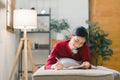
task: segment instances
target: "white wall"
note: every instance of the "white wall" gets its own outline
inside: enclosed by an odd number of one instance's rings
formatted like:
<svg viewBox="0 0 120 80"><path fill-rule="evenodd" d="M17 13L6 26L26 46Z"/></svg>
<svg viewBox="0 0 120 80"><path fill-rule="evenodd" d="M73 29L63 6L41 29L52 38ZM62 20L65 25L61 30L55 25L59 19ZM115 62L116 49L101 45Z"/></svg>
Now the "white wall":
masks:
<svg viewBox="0 0 120 80"><path fill-rule="evenodd" d="M89 26L84 22L89 19L89 6L88 4L89 0L16 0L16 8L24 8L29 9L33 7L38 11L36 12L40 13L41 10L44 9L48 12L48 8L51 8L51 18L62 19L66 19L70 25L70 29L71 27L70 31L72 31L73 28L79 26L83 26L87 28ZM56 38L56 35L53 31L52 33L52 37L53 39ZM63 32L63 34L65 34L69 35L69 33Z"/></svg>
<svg viewBox="0 0 120 80"><path fill-rule="evenodd" d="M0 6L0 80L8 80L12 65L14 57L15 57L15 55L18 39L17 41L16 37L15 33L11 33L6 31L6 11L5 6L6 8L6 2L5 4L6 0L0 0L0 5L3 4L3 6Z"/></svg>
<svg viewBox="0 0 120 80"><path fill-rule="evenodd" d="M59 13L58 14L59 18L62 18L63 20L63 18L68 20L69 24L70 22L70 27L73 28L79 26L83 26L87 27L86 22L85 24L86 19L87 21L89 16L88 11L88 0L59 0L59 6L58 10L59 8Z"/></svg>
<svg viewBox="0 0 120 80"><path fill-rule="evenodd" d="M38 12L39 14L41 10L44 9L48 10L48 8L51 8L52 16L50 17L54 18L67 19L70 24L70 26L71 28L79 26L83 26L87 27L87 23L86 25L85 21L88 20L89 16L88 5L88 1L90 0L16 0L16 8L26 8L31 9L29 8L34 7Z"/></svg>

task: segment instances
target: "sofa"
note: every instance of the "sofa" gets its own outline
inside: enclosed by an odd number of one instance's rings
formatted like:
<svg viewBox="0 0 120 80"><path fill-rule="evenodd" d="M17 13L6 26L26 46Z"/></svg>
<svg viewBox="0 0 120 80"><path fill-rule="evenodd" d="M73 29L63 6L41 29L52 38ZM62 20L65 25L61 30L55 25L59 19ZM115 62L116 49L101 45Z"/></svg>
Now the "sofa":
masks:
<svg viewBox="0 0 120 80"><path fill-rule="evenodd" d="M90 69L80 69L66 70L46 70L42 69L45 67L43 66L37 70L32 76L32 80L120 80L120 76L119 72L116 71L111 69L106 68L102 66L100 66Z"/></svg>

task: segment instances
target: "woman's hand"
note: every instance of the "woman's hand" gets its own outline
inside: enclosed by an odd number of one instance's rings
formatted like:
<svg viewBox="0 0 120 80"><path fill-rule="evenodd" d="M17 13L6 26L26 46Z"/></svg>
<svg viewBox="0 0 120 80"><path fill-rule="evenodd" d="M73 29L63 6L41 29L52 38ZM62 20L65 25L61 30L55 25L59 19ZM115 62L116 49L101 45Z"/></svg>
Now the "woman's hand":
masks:
<svg viewBox="0 0 120 80"><path fill-rule="evenodd" d="M87 61L83 62L80 66L82 68L88 69L90 65L91 64Z"/></svg>
<svg viewBox="0 0 120 80"><path fill-rule="evenodd" d="M58 62L56 63L51 66L51 69L56 70L61 70L65 67L64 66L61 62Z"/></svg>

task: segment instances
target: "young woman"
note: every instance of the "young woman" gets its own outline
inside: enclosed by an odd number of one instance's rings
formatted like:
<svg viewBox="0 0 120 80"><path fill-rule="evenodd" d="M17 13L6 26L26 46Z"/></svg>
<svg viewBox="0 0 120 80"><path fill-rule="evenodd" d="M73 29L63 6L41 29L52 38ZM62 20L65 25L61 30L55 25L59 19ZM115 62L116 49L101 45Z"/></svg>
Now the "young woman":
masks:
<svg viewBox="0 0 120 80"><path fill-rule="evenodd" d="M60 70L64 68L64 64L60 63L62 62L57 61L56 57L57 58L59 59L62 58L70 58L82 63L79 65L83 68L89 69L91 68L90 61L90 53L87 42L86 43L86 39L88 35L87 31L84 27L80 26L82 27L78 27L73 30L72 34L70 39L61 41L61 42L56 43L52 50L50 55L45 65L45 68L43 69L48 70L48 69L51 70L49 69L56 70Z"/></svg>

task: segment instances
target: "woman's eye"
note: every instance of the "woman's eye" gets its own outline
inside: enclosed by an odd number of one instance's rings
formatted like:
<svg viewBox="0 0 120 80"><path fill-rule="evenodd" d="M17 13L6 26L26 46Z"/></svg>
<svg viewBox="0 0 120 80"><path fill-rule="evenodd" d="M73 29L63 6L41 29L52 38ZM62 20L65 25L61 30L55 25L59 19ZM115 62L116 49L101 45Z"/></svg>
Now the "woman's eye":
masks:
<svg viewBox="0 0 120 80"><path fill-rule="evenodd" d="M79 41L75 40L76 43Z"/></svg>
<svg viewBox="0 0 120 80"><path fill-rule="evenodd" d="M83 44L80 44L81 47Z"/></svg>
<svg viewBox="0 0 120 80"><path fill-rule="evenodd" d="M84 44L85 43L80 43L80 46L83 46Z"/></svg>

